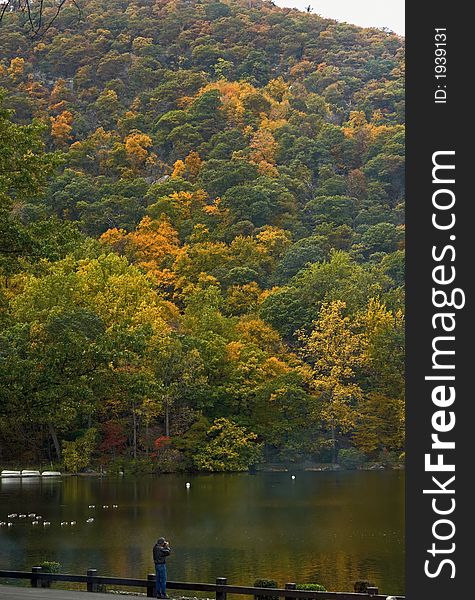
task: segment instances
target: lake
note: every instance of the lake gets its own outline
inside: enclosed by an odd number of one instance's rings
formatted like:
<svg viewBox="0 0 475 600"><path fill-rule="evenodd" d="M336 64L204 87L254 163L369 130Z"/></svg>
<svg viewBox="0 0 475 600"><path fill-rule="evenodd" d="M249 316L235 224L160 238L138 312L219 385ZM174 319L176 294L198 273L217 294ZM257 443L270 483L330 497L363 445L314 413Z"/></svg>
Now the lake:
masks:
<svg viewBox="0 0 475 600"><path fill-rule="evenodd" d="M61 479L0 480L0 521L7 521L7 513L36 513L52 523L49 527L33 526L30 519L12 519L13 527L0 527L0 568L27 570L42 560L60 561L62 572L85 573L88 568L96 568L101 575L141 577L152 571L151 549L157 537L163 535L170 541L174 553L168 562L169 580L212 582L219 576L227 577L230 584L252 585L257 578L275 579L281 586L286 582L321 583L330 591L352 591L355 580L368 579L380 587L380 593L404 594L404 472L296 472L294 481L289 473L280 473L146 476L138 478L65 477ZM61 521L77 521L75 526L60 526ZM90 516L95 522L85 523Z"/></svg>

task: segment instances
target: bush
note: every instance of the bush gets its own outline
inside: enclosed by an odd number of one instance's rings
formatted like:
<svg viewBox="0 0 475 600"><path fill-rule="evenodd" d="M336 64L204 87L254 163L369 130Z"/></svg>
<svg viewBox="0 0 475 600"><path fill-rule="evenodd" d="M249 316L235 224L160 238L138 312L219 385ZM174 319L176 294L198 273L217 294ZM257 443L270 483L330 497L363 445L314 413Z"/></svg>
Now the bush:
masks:
<svg viewBox="0 0 475 600"><path fill-rule="evenodd" d="M378 462L386 468L392 468L399 467L403 464L404 460L401 460L401 456L399 452L394 451L382 450L378 458Z"/></svg>
<svg viewBox="0 0 475 600"><path fill-rule="evenodd" d="M183 472L185 469L185 463L183 454L177 449L169 447L162 447L157 452L157 458L156 471L159 473L168 473Z"/></svg>
<svg viewBox="0 0 475 600"><path fill-rule="evenodd" d="M84 469L90 465L92 454L95 448L96 444L97 431L93 428L90 428L80 437L73 441L63 441L63 461L65 469L68 471L76 473Z"/></svg>
<svg viewBox="0 0 475 600"><path fill-rule="evenodd" d="M42 561L38 566L42 567L42 572L47 573L60 573L61 563L54 561ZM52 582L48 581L41 581L41 588L50 588Z"/></svg>
<svg viewBox="0 0 475 600"><path fill-rule="evenodd" d="M296 588L297 590L310 591L314 592L315 591L323 591L321 592L327 591L325 587L323 585L315 583L308 583L306 584L297 584Z"/></svg>
<svg viewBox="0 0 475 600"><path fill-rule="evenodd" d="M121 472L126 475L152 474L156 472L156 463L150 458L145 457L136 459L122 457L110 463L107 467L108 473L112 475L119 475Z"/></svg>
<svg viewBox="0 0 475 600"><path fill-rule="evenodd" d="M205 444L196 454L194 458L195 465L198 470L214 472L231 472L246 471L261 460L262 454L262 444L257 443L257 435L231 420L224 418L220 418L215 420L207 433L207 440Z"/></svg>
<svg viewBox="0 0 475 600"><path fill-rule="evenodd" d="M254 581L254 587L265 588L276 588L279 586L275 580L267 579L258 579ZM275 600L275 596L259 595L255 595L254 598L256 600Z"/></svg>
<svg viewBox="0 0 475 600"><path fill-rule="evenodd" d="M53 561L44 561L38 565L42 568L43 572L48 573L59 573L60 571L61 565L59 562Z"/></svg>
<svg viewBox="0 0 475 600"><path fill-rule="evenodd" d="M370 587L375 587L375 584L371 582L364 580L362 581L356 581L354 585L354 592L357 593L367 593L367 588Z"/></svg>
<svg viewBox="0 0 475 600"><path fill-rule="evenodd" d="M366 459L364 453L359 450L355 448L349 448L340 450L338 456L339 464L345 469L354 470L362 466Z"/></svg>

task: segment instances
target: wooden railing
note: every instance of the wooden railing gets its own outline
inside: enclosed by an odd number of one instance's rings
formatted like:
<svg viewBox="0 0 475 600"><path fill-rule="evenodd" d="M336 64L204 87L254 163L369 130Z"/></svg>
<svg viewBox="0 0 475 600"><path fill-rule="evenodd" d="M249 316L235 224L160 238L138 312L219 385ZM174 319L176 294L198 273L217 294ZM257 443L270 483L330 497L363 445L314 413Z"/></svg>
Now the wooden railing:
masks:
<svg viewBox="0 0 475 600"><path fill-rule="evenodd" d="M288 600L296 599L315 600L405 600L405 596L380 595L378 588L368 587L366 593L331 592L322 592L302 590L298 590L295 583L287 583L284 588L265 588L228 585L226 577L216 578L216 584L204 583L195 583L167 581L167 589L185 591L210 592L215 595L216 600L227 600L227 594L236 594L252 596L271 596ZM99 591L99 586L121 586L146 588L147 597L154 597L155 591L155 574L149 574L146 579L124 578L99 576L96 569L89 569L86 575L51 573L44 572L41 567L33 567L31 572L0 570L0 578L29 579L31 587L42 587L45 582L72 582L86 584L86 591L91 592Z"/></svg>

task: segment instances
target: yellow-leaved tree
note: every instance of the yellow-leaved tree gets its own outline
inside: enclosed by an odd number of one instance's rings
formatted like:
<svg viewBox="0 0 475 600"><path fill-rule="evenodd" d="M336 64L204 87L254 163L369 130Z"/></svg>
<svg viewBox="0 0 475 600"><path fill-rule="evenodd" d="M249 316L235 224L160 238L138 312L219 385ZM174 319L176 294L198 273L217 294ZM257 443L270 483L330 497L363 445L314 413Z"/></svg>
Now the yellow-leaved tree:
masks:
<svg viewBox="0 0 475 600"><path fill-rule="evenodd" d="M14 80L18 79L23 75L25 68L25 59L20 57L15 57L10 61L10 65L8 68L8 73L10 77Z"/></svg>
<svg viewBox="0 0 475 600"><path fill-rule="evenodd" d="M349 316L345 315L346 303L338 300L323 305L310 333L301 333L300 338L304 345L304 353L312 367L312 385L321 403L321 417L325 426L330 429L333 458L333 463L337 462L337 441L338 433L347 433L352 430L356 423L357 405L364 395L356 380L356 370L362 368L366 360L364 349L364 335L354 330Z"/></svg>
<svg viewBox="0 0 475 600"><path fill-rule="evenodd" d="M52 136L59 145L63 145L67 143L71 138L72 127L73 123L73 115L68 111L63 111L56 117L51 117L51 132Z"/></svg>
<svg viewBox="0 0 475 600"><path fill-rule="evenodd" d="M368 455L389 449L402 451L404 444L404 325L404 315L402 310L389 310L380 300L371 298L365 309L355 315L355 326L364 337L365 367L365 377L369 388L359 405L355 428L352 438L356 446Z"/></svg>
<svg viewBox="0 0 475 600"><path fill-rule="evenodd" d="M134 169L140 169L146 164L150 165L155 163L156 155L148 150L153 146L152 138L148 135L136 130L131 133L126 137L124 147L129 161Z"/></svg>
<svg viewBox="0 0 475 600"><path fill-rule="evenodd" d="M150 274L158 283L169 284L170 269L179 251L179 241L177 233L166 216L162 215L159 219L152 219L148 216L144 217L133 232L128 233L124 230L115 228L107 231L101 236L101 242L113 248L117 253L126 255L130 261Z"/></svg>

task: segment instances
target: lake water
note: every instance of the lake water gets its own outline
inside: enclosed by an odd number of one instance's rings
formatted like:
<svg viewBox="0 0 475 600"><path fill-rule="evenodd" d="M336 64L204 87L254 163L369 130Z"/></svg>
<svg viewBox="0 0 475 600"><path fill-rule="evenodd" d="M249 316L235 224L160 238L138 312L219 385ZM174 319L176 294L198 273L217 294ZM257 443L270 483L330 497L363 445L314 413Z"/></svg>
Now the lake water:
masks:
<svg viewBox="0 0 475 600"><path fill-rule="evenodd" d="M30 519L13 519L13 527L0 527L0 568L27 570L42 560L60 561L62 572L85 573L88 568L96 568L101 575L141 577L152 571L151 549L156 538L162 535L169 539L173 550L168 569L170 580L213 582L218 576L227 577L230 584L252 585L257 578L275 579L282 586L285 582L322 583L330 591L353 591L353 583L360 579L371 580L379 586L381 593L404 594L404 472L297 472L295 481L286 473L145 476L139 479L122 478L68 477L55 480L0 480L0 521L7 521L7 513L39 513L52 524L48 527L33 526ZM60 521L77 521L76 526L60 527ZM94 517L94 523L85 523L88 517ZM191 481L189 490L184 484Z"/></svg>

